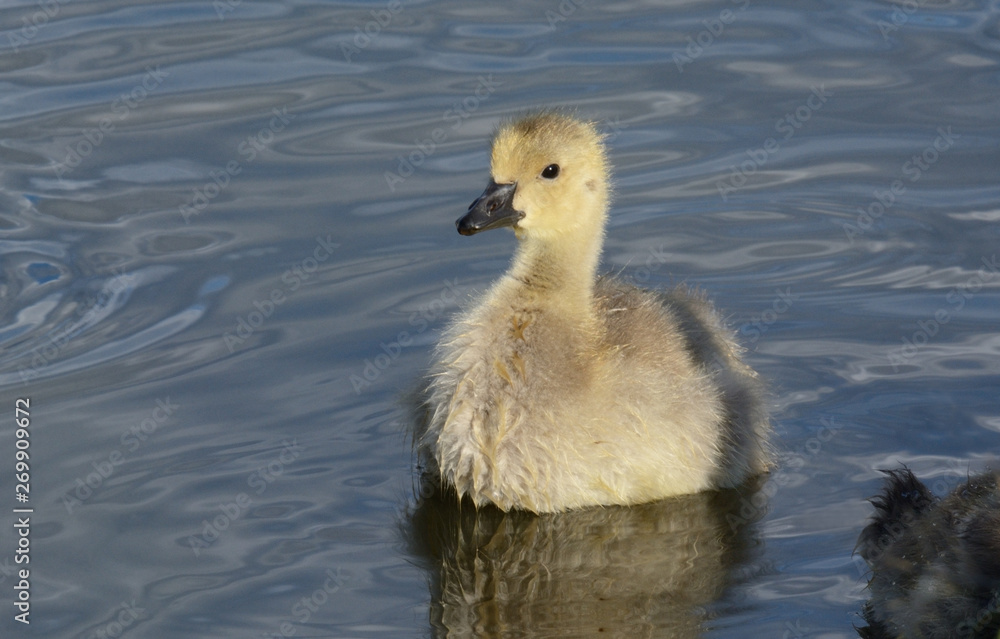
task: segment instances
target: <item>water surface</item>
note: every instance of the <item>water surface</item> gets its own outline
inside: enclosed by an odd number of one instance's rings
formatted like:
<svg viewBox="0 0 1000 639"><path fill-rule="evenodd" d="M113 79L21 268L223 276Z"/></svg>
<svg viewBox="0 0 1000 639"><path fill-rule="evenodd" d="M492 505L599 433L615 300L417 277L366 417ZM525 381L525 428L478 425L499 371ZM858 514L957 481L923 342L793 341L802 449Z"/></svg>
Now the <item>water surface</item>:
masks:
<svg viewBox="0 0 1000 639"><path fill-rule="evenodd" d="M50 637L406 637L435 635L797 637L851 637L864 596L865 570L851 553L884 468L906 462L940 494L998 456L1000 169L1000 16L994 3L783 2L539 3L226 1L214 2L8 2L0 12L0 344L0 391L10 417L16 397L31 399L31 626L18 625L6 603L3 632ZM529 107L572 106L607 132L616 191L603 265L644 286L694 285L708 292L748 349L748 360L769 381L781 464L761 486L644 506L539 518L459 511L445 498L416 491L405 397L417 386L446 317L504 270L515 240L505 231L461 238L452 225L488 180L487 138L500 118ZM12 601L14 541L4 535L1 584ZM14 450L12 419L2 429L2 451Z"/></svg>

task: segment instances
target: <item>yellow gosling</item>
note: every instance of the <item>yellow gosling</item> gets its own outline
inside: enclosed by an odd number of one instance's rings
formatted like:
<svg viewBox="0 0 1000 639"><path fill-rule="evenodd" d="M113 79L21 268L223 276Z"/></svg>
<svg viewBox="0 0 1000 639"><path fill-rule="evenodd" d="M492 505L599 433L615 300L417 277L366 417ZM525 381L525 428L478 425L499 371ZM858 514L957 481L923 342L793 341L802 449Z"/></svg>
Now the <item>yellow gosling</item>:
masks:
<svg viewBox="0 0 1000 639"><path fill-rule="evenodd" d="M456 225L463 236L499 227L511 227L519 241L511 269L469 310L455 319L440 342L428 392L429 419L418 443L428 463L444 482L480 504L494 503L498 508L550 512L597 505L630 505L714 488L734 486L769 467L769 425L756 374L741 361L738 346L704 297L681 289L664 293L641 290L610 277L597 277L609 201L609 170L601 137L593 125L557 112L543 112L501 125L492 143L491 183Z"/></svg>

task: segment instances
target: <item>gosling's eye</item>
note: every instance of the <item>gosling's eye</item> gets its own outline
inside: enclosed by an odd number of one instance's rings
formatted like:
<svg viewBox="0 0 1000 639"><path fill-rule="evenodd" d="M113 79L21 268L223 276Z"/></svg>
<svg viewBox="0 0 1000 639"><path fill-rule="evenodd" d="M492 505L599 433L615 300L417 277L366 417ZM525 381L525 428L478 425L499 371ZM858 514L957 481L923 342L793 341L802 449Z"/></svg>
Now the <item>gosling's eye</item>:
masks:
<svg viewBox="0 0 1000 639"><path fill-rule="evenodd" d="M552 179L556 178L559 174L560 169L557 164L551 164L544 169L541 174L541 177L547 179Z"/></svg>

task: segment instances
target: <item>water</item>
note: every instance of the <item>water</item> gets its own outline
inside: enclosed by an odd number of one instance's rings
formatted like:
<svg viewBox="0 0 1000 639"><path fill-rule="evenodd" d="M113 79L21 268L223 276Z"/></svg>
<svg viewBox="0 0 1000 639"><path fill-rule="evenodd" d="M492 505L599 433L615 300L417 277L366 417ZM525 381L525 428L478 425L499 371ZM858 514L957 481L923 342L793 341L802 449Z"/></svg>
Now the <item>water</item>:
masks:
<svg viewBox="0 0 1000 639"><path fill-rule="evenodd" d="M1000 29L996 2L881 2L507 3L170 2L9 2L0 11L0 210L4 503L12 509L15 398L30 398L30 628L14 622L11 602L3 605L4 636L87 637L402 637L493 632L529 636L851 637L865 593L863 570L850 555L884 468L906 462L940 494L998 455L1000 167ZM715 300L749 349L748 359L770 383L781 465L758 491L543 518L457 512L450 502L416 496L405 396L417 383L446 317L503 271L514 243L507 232L460 238L452 224L487 182L487 139L499 117L539 105L569 105L602 124L616 169L616 196L603 264L644 286L697 285ZM4 515L2 599L15 599L13 514Z"/></svg>

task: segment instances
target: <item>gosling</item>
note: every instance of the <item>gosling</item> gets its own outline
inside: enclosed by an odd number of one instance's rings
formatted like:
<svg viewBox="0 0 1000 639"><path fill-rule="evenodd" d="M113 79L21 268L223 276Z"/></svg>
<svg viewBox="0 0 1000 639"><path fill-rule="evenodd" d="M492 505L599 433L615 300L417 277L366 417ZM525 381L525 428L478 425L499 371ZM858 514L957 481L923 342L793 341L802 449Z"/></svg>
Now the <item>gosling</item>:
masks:
<svg viewBox="0 0 1000 639"><path fill-rule="evenodd" d="M1000 636L1000 471L985 472L971 477L951 494L941 499L937 498L906 467L886 472L887 478L883 493L872 499L876 514L859 536L857 550L872 569L869 587L871 597L864 607L864 616L869 625L859 630L859 635L867 639L994 639Z"/></svg>
<svg viewBox="0 0 1000 639"><path fill-rule="evenodd" d="M460 235L471 235L498 227L512 227L518 244L511 268L471 309L458 316L442 336L427 393L427 421L417 441L429 471L477 504L543 513L600 505L632 505L710 489L736 486L769 467L769 422L757 374L741 361L740 349L704 296L682 289L664 293L641 290L612 277L597 277L610 196L609 169L602 138L594 125L557 112L540 112L499 126L492 143L490 183L456 223Z"/></svg>

